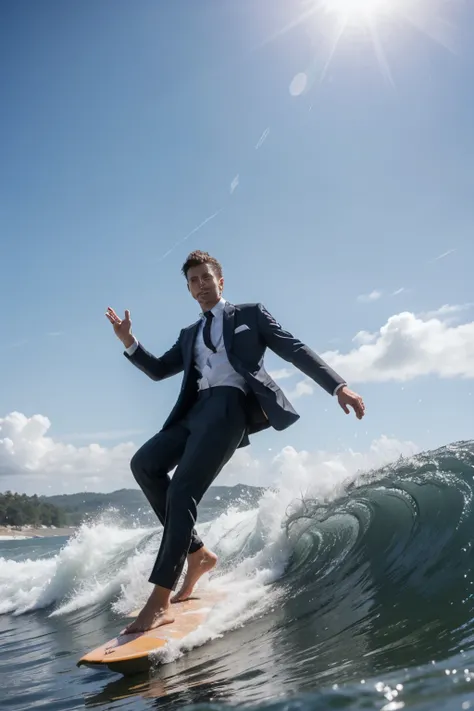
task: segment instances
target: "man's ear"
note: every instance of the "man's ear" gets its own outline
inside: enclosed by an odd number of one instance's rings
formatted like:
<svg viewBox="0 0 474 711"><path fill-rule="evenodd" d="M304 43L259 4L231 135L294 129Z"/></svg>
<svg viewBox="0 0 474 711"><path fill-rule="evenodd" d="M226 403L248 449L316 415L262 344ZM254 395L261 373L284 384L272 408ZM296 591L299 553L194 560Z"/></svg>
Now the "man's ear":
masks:
<svg viewBox="0 0 474 711"><path fill-rule="evenodd" d="M222 294L224 286L224 279L222 276L219 280L219 285L220 293Z"/></svg>

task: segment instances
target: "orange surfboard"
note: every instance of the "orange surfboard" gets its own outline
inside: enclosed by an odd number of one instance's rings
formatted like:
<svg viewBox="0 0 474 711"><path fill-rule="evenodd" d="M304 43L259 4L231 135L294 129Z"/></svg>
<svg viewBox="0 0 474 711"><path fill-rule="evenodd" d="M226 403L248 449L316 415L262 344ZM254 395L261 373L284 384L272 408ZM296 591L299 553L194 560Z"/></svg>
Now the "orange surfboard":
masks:
<svg viewBox="0 0 474 711"><path fill-rule="evenodd" d="M106 667L113 671L126 675L135 674L149 670L153 663L153 658L149 655L159 650L166 645L168 641L181 640L204 623L213 607L224 598L224 594L216 591L207 591L195 596L183 602L173 604L172 608L175 618L174 622L143 633L120 635L86 654L78 661L77 666ZM129 613L128 617L136 617L140 610Z"/></svg>

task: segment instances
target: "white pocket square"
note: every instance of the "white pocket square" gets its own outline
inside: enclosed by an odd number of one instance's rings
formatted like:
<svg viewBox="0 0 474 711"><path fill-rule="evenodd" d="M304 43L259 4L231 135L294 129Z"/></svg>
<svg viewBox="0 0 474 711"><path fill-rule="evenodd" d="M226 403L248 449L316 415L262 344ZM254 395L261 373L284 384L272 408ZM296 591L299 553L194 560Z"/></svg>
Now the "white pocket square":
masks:
<svg viewBox="0 0 474 711"><path fill-rule="evenodd" d="M246 330L250 330L250 328L248 325L244 324L242 324L235 329L234 334L237 334L241 332Z"/></svg>

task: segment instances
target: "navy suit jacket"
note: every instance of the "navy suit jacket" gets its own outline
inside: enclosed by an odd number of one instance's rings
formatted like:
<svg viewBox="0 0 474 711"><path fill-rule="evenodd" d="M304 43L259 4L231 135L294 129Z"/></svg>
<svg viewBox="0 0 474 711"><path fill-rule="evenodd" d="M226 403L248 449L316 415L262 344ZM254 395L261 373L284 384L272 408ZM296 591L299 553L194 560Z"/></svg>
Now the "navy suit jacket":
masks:
<svg viewBox="0 0 474 711"><path fill-rule="evenodd" d="M346 382L307 346L281 327L261 303L233 305L226 301L223 324L223 337L228 359L232 366L246 381L248 388L246 399L247 421L247 431L239 446L249 445L248 435L272 426L275 430L283 430L295 422L300 417L280 388L264 369L264 355L267 347L292 364L332 395L336 387ZM184 371L180 392L175 405L162 428L170 427L184 417L197 398L197 381L200 375L194 365L194 345L201 320L181 330L176 343L165 354L158 358L151 354L139 344L132 356L124 353L129 360L153 380L159 381ZM245 324L249 328L234 334L235 328Z"/></svg>

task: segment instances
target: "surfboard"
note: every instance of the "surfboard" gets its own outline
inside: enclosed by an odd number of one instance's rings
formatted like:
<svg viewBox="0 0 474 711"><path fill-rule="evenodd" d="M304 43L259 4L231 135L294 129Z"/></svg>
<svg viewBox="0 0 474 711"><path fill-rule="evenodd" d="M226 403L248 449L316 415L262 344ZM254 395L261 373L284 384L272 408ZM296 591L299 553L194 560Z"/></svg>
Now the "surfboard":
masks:
<svg viewBox="0 0 474 711"><path fill-rule="evenodd" d="M77 663L77 667L84 666L95 668L106 668L126 676L147 671L158 662L153 658L153 654L165 646L169 641L182 639L206 622L207 617L216 604L224 599L224 593L216 591L208 591L199 593L185 601L171 605L175 618L174 622L143 633L138 633L119 635L81 657ZM139 614L140 610L135 610L126 616L135 618Z"/></svg>

